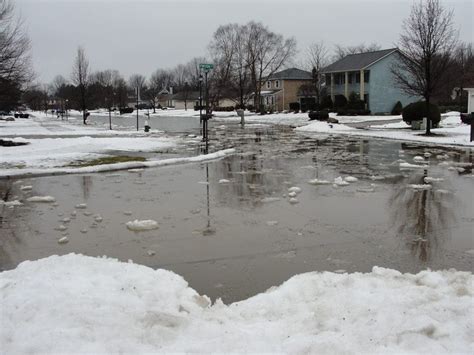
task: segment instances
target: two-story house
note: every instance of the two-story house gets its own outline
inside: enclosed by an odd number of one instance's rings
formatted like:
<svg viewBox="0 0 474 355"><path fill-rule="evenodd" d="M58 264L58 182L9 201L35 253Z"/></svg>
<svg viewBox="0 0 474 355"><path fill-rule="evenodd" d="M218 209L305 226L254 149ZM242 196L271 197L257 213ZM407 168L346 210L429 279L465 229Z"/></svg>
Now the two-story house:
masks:
<svg viewBox="0 0 474 355"><path fill-rule="evenodd" d="M385 113L390 112L399 100L403 106L420 99L416 97L409 96L396 86L391 69L393 65L401 55L397 48L389 49L349 55L324 68L322 72L325 76L326 86L333 101L336 95L343 95L348 99L350 94L354 92L358 95L360 99L365 101L367 108L373 113Z"/></svg>
<svg viewBox="0 0 474 355"><path fill-rule="evenodd" d="M301 88L311 84L312 78L312 73L310 72L295 68L289 68L273 74L264 81L261 90L261 103L266 107L275 111L280 111L289 110L289 104L292 102L300 102L312 98L314 101L314 98Z"/></svg>

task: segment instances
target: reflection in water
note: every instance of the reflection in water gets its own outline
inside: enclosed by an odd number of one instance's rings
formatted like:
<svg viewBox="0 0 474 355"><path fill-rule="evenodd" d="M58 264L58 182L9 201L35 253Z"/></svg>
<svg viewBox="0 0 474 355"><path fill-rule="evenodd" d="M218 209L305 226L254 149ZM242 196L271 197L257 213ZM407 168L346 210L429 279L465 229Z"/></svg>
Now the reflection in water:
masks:
<svg viewBox="0 0 474 355"><path fill-rule="evenodd" d="M23 243L16 228L20 225L18 218L17 207L11 207L2 203L0 207L0 270L3 270L12 264L12 259L11 254L17 254L19 250L23 247ZM13 200L14 193L14 186L11 180L0 180L0 201L7 202Z"/></svg>
<svg viewBox="0 0 474 355"><path fill-rule="evenodd" d="M89 198L92 185L92 177L90 176L82 176L81 178L80 176L82 187L83 196L84 200L90 199Z"/></svg>
<svg viewBox="0 0 474 355"><path fill-rule="evenodd" d="M207 213L207 225L205 229L204 229L202 233L204 236L208 236L216 234L216 230L215 229L211 227L210 206L210 196L209 175L209 167L207 163L206 166L206 183L207 181L206 188L206 193Z"/></svg>
<svg viewBox="0 0 474 355"><path fill-rule="evenodd" d="M455 223L455 216L453 212L454 200L453 194L445 190L436 190L434 186L425 182L428 170L424 170L423 174L415 173L407 179L406 184L399 184L393 185L393 192L389 200L389 204L393 218L393 222L397 228L399 235L403 239L409 247L413 255L423 262L427 262L437 251L439 252L449 236L449 228ZM410 185L416 185L425 186L425 188L415 188Z"/></svg>

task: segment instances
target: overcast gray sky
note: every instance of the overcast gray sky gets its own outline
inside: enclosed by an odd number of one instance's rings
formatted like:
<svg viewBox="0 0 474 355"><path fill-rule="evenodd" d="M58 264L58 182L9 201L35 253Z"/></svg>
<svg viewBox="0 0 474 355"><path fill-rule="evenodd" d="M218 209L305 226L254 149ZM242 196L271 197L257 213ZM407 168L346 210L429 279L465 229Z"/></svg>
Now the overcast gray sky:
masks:
<svg viewBox="0 0 474 355"><path fill-rule="evenodd" d="M169 68L188 61L193 57L206 55L207 46L213 33L219 25L232 22L245 23L251 20L260 21L276 33L297 38L300 58L310 43L322 40L331 48L335 44L350 45L377 42L384 48L394 47L398 39L403 19L409 15L412 1L408 0L262 0L54 0L15 0L16 8L25 22L32 44L32 58L39 82L50 82L58 73L69 79L74 57L78 46L84 46L92 70L117 69L126 77L134 73L140 73L147 76L159 68ZM460 32L460 40L473 42L473 28L474 8L472 0L442 0L444 6L454 10L455 23Z"/></svg>

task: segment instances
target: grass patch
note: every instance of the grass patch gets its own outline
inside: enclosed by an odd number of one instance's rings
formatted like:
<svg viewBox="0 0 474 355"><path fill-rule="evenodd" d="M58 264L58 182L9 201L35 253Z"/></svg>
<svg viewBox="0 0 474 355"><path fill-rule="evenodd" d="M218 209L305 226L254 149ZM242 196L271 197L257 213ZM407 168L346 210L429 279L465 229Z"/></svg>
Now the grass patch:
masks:
<svg viewBox="0 0 474 355"><path fill-rule="evenodd" d="M129 162L139 162L146 161L146 158L139 156L128 156L123 155L119 156L111 156L85 161L77 161L70 164L67 166L78 167L83 167L101 165L120 163Z"/></svg>

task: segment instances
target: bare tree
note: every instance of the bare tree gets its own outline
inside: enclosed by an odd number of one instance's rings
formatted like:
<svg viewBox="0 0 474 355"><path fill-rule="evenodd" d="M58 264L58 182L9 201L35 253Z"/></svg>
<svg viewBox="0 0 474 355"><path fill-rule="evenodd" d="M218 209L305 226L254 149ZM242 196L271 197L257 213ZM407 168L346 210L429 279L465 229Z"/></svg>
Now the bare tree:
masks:
<svg viewBox="0 0 474 355"><path fill-rule="evenodd" d="M368 45L364 43L352 46L347 46L335 45L335 48L333 58L334 61L340 60L348 55L368 52L377 51L381 49L380 45L374 42Z"/></svg>
<svg viewBox="0 0 474 355"><path fill-rule="evenodd" d="M100 96L99 100L100 100L102 106L106 108L110 111L115 103L115 97L114 83L120 76L119 71L109 69L105 70L96 72L91 75L91 81L98 85L98 93Z"/></svg>
<svg viewBox="0 0 474 355"><path fill-rule="evenodd" d="M329 63L328 56L329 52L323 41L311 44L307 50L308 62L310 68L311 68L313 80L314 90L316 97L317 103L320 104L321 102L321 93L323 81L323 78L321 73L324 67L326 67Z"/></svg>
<svg viewBox="0 0 474 355"><path fill-rule="evenodd" d="M138 97L137 99L140 100L140 93L141 93L146 81L146 79L143 75L139 74L133 74L129 79L129 84L131 88L134 88L136 93Z"/></svg>
<svg viewBox="0 0 474 355"><path fill-rule="evenodd" d="M468 81L474 78L474 52L472 43L462 43L457 46L454 54L455 70L456 84L461 90L464 88Z"/></svg>
<svg viewBox="0 0 474 355"><path fill-rule="evenodd" d="M250 33L249 26L245 25L240 27L240 28L235 39L235 51L233 61L233 77L232 84L237 89L239 100L239 105L243 110L252 93L253 86L250 81L250 75L248 43Z"/></svg>
<svg viewBox="0 0 474 355"><path fill-rule="evenodd" d="M29 40L23 29L23 24L21 20L15 18L13 2L6 0L0 0L0 109L10 110L18 105L24 85L28 83L33 78L33 74L31 68L29 52L30 46Z"/></svg>
<svg viewBox="0 0 474 355"><path fill-rule="evenodd" d="M214 91L214 101L218 103L223 91L229 88L232 80L233 63L237 46L237 38L241 27L237 24L228 24L220 26L214 33L212 40L209 46L212 60L214 64L214 69L211 74Z"/></svg>
<svg viewBox="0 0 474 355"><path fill-rule="evenodd" d="M438 0L424 0L413 5L410 16L404 21L402 33L399 40L399 48L402 54L400 58L392 68L392 72L396 82L401 89L409 95L420 96L424 98L426 102L428 115L426 129L426 135L430 134L431 123L429 111L430 107L430 100L442 86L443 81L446 77L448 67L450 66L452 53L457 43L457 32L453 26L453 12L445 10Z"/></svg>
<svg viewBox="0 0 474 355"><path fill-rule="evenodd" d="M89 83L89 75L90 75L88 58L86 58L84 48L80 46L78 48L76 57L73 66L72 77L72 81L76 86L79 90L80 100L80 105L83 115L83 124L88 124L86 123L87 117L87 90Z"/></svg>
<svg viewBox="0 0 474 355"><path fill-rule="evenodd" d="M124 78L117 72L114 74L113 81L114 103L118 105L119 109L124 108L127 106L127 102L128 96L127 98L128 89L127 84Z"/></svg>
<svg viewBox="0 0 474 355"><path fill-rule="evenodd" d="M254 102L259 110L262 83L265 78L269 77L277 71L282 68L285 63L287 63L294 54L296 50L296 41L294 38L284 39L283 36L272 32L266 27L260 23L251 22L247 25L249 28L249 36L248 49L249 51L248 62L251 78L254 88Z"/></svg>

